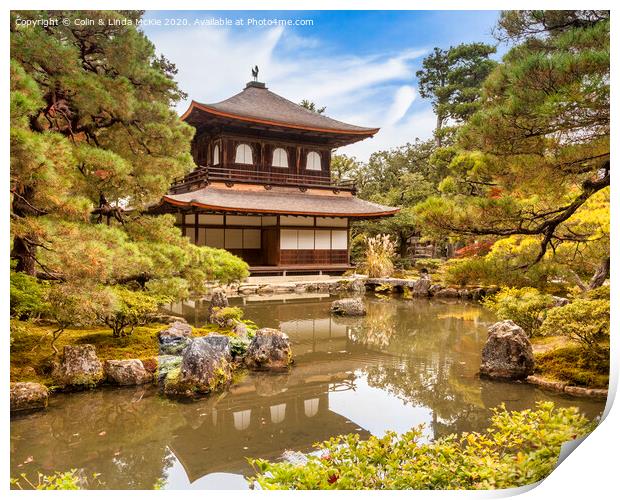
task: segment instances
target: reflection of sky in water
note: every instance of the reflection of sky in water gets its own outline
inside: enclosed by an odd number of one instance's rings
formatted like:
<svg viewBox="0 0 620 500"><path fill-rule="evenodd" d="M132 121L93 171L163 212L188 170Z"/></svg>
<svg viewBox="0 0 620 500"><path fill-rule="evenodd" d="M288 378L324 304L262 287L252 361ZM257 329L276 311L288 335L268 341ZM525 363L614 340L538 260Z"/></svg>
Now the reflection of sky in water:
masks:
<svg viewBox="0 0 620 500"><path fill-rule="evenodd" d="M166 471L167 477L164 488L172 490L179 489L192 489L201 490L210 489L231 490L248 489L248 485L243 476L239 474L223 473L214 473L208 474L191 483L180 461L172 454L173 463L171 467Z"/></svg>
<svg viewBox="0 0 620 500"><path fill-rule="evenodd" d="M356 372L355 389L351 390L334 392L329 392L329 409L356 423L360 428L365 429L377 436L383 436L388 429L401 434L420 424L426 424L424 434L425 438L432 438L432 433L429 427L432 418L432 413L429 408L415 406L404 402L389 392L369 386L363 372Z"/></svg>

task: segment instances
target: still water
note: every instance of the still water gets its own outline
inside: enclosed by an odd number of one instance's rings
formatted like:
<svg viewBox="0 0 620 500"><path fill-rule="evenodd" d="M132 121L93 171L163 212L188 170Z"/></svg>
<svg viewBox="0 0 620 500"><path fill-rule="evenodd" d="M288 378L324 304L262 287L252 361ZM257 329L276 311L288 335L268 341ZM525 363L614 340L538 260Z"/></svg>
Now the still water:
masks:
<svg viewBox="0 0 620 500"><path fill-rule="evenodd" d="M52 397L48 410L11 419L11 477L24 473L35 479L37 471L48 473L78 468L88 477L97 472L99 477L88 482L91 488L150 489L156 483L172 489L203 488L247 488L244 476L253 473L245 457L278 458L285 449L311 451L314 443L339 434L354 432L362 436L381 435L387 430L402 432L423 423L427 439L470 430L484 431L492 408L504 401L508 409L525 409L540 400L551 400L562 406L577 406L591 418L602 413L605 402L573 398L524 384L480 380L477 373L487 328L494 318L478 305L468 303L394 299L386 300L367 296L368 315L363 318L334 318L329 314L330 297L274 302L256 302L246 298L245 315L261 326L281 329L290 335L296 364L287 374L249 373L224 393L190 403L178 403L159 396L155 387L98 390ZM203 322L207 312L203 303L189 303L180 310L194 325Z"/></svg>

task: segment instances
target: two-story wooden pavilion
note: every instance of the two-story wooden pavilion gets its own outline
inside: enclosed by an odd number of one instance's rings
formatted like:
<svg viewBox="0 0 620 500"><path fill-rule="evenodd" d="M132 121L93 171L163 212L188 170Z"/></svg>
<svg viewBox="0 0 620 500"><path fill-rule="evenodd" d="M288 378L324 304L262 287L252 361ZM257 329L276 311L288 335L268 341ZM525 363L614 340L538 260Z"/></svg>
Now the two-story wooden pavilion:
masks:
<svg viewBox="0 0 620 500"><path fill-rule="evenodd" d="M333 181L330 172L331 153L334 148L372 137L379 129L361 127L341 122L302 107L268 90L264 83L253 81L248 83L243 91L226 100L213 104L193 102L181 118L196 128L192 151L195 162L199 167L185 177L176 181L155 209L159 212L176 213L178 225L194 244L225 248L250 263L252 274L263 273L341 272L349 268L349 226L351 221L389 216L397 212L398 208L384 206L356 198L354 185L349 181Z"/></svg>

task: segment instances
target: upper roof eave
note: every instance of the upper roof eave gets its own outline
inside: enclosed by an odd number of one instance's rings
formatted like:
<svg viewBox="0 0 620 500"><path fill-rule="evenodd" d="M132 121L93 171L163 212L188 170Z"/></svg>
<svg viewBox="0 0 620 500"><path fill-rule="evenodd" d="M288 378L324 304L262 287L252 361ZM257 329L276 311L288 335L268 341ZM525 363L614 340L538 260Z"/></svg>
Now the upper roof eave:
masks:
<svg viewBox="0 0 620 500"><path fill-rule="evenodd" d="M247 116L221 111L202 103L192 100L189 107L181 116L181 120L187 120L194 110L205 112L216 116L248 122L299 130L304 130L331 134L346 135L351 135L365 137L373 137L381 128L369 128L356 130L354 129L343 129L316 127L307 125L295 124L287 122L274 120L268 120L260 118Z"/></svg>

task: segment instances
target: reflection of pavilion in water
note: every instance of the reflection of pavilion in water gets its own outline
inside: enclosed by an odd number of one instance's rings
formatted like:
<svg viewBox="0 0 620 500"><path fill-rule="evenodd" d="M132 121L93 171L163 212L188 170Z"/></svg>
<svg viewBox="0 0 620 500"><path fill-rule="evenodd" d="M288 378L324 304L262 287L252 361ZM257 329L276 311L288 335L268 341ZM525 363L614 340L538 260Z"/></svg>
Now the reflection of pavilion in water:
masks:
<svg viewBox="0 0 620 500"><path fill-rule="evenodd" d="M205 404L192 405L187 409L195 415L186 417L192 429L176 433L168 446L181 464L191 482L213 472L251 473L246 457L250 456L274 460L282 455L283 450L288 449L310 452L314 443L326 440L336 435L357 432L365 438L370 434L345 417L329 409L329 392L351 390L354 377L353 373L331 373L329 368L323 366L320 374L305 373L305 376L261 374L252 375L239 385L234 386L228 394L212 405L205 400Z"/></svg>

